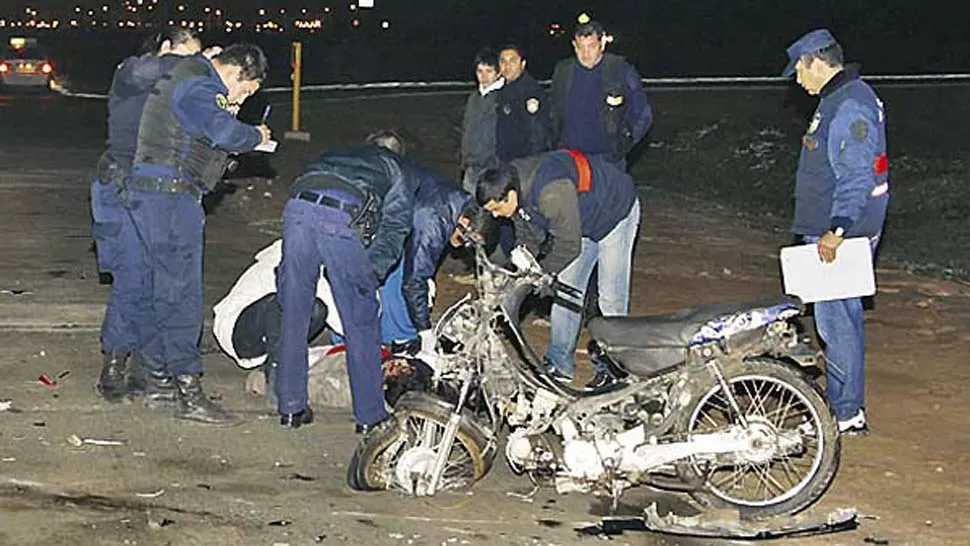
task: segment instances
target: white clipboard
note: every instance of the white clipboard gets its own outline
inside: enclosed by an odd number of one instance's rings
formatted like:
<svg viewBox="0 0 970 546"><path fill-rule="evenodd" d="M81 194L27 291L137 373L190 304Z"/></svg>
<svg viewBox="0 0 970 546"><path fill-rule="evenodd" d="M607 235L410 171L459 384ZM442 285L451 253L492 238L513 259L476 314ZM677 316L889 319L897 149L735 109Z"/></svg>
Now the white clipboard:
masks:
<svg viewBox="0 0 970 546"><path fill-rule="evenodd" d="M798 297L805 303L869 296L875 294L876 290L872 255L869 239L865 237L845 239L838 249L835 262L825 263L821 261L815 243L781 248L780 259L785 293Z"/></svg>

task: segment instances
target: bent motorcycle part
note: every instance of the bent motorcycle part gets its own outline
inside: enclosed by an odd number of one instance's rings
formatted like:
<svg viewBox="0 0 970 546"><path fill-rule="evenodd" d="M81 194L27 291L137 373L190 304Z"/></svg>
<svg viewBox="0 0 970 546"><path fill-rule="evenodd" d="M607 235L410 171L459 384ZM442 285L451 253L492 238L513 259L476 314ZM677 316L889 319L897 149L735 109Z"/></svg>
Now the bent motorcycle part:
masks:
<svg viewBox="0 0 970 546"><path fill-rule="evenodd" d="M764 520L718 519L710 514L701 514L697 516L678 516L674 514L659 515L656 502L644 510L644 517L611 517L603 518L600 524L576 530L582 535L603 535L607 537L622 534L626 531L644 531L686 536L718 538L757 539L772 539L798 536L801 537L849 531L858 527L858 511L854 508L843 508L837 509L820 518L809 518L804 516L780 517Z"/></svg>
<svg viewBox="0 0 970 546"><path fill-rule="evenodd" d="M434 462L428 455L437 453L446 426L453 412L453 406L423 393L408 392L401 397L394 408L398 426L364 438L352 457L348 470L348 481L357 485L360 490L375 490L397 489L409 494L428 494L432 492L426 477ZM452 466L444 468L441 481L433 491L469 487L484 476L491 467L495 454L495 443L491 434L467 415L462 415L447 459Z"/></svg>

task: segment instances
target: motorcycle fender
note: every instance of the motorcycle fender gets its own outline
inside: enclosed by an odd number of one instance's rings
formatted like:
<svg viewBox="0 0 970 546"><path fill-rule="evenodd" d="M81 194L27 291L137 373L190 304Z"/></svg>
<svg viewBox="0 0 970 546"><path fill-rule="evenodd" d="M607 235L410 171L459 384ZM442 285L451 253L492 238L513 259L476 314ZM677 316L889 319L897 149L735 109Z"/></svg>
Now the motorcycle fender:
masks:
<svg viewBox="0 0 970 546"><path fill-rule="evenodd" d="M436 406L453 413L455 408L455 405L429 393L417 391L408 391L399 398L395 405L395 409L418 409L429 406ZM467 411L463 409L461 412L462 425L466 425L474 429L481 434L483 438L490 439L494 437L492 430L484 426Z"/></svg>

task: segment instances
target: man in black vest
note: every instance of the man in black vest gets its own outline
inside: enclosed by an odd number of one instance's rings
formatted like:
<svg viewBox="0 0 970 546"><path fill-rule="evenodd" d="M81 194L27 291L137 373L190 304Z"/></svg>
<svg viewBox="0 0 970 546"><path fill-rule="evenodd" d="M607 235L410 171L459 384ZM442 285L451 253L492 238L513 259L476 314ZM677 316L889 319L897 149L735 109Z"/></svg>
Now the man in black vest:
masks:
<svg viewBox="0 0 970 546"><path fill-rule="evenodd" d="M139 352L159 356L159 362L148 362L146 397L158 408L175 406L175 417L212 424L229 424L234 419L205 395L201 385L202 364L199 344L202 326L202 262L205 220L200 198L222 178L229 152L248 152L271 139L267 126L256 127L239 122L231 112L257 90L269 71L266 57L258 47L239 43L225 49L211 60L200 54L182 60L154 86L142 112L132 173L126 182L129 210L147 261L154 329Z"/></svg>
<svg viewBox="0 0 970 546"><path fill-rule="evenodd" d="M147 355L137 352L145 335L152 329L150 292L146 289L145 259L124 200L124 181L130 171L137 146L138 127L145 103L153 86L183 58L201 52L202 45L198 35L192 28L172 27L155 34L143 47L142 54L127 58L118 66L113 77L108 100L108 148L101 158L91 185L92 233L95 238L99 269L111 273L112 282L101 330L103 364L96 389L107 402L118 403L128 397L136 397L144 393L144 359L157 359L157 355Z"/></svg>
<svg viewBox="0 0 970 546"><path fill-rule="evenodd" d="M561 60L555 68L552 81L552 124L554 148L576 149L590 155L603 155L626 171L626 156L645 135L652 123L653 117L638 71L621 56L605 53L607 38L604 27L599 22L587 20L575 29L573 42L576 58Z"/></svg>

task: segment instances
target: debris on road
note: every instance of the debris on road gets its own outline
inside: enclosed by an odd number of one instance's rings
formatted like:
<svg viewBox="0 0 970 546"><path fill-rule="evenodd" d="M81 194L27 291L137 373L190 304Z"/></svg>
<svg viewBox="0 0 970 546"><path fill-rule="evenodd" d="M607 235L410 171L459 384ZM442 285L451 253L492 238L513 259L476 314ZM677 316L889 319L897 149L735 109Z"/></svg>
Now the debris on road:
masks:
<svg viewBox="0 0 970 546"><path fill-rule="evenodd" d="M56 389L57 387L57 382L55 379L51 379L47 374L42 374L38 377L38 381L49 388ZM44 351L41 351L41 356L45 355Z"/></svg>
<svg viewBox="0 0 970 546"><path fill-rule="evenodd" d="M867 544L882 545L890 545L890 540L882 537L872 536L874 535L869 535L864 538L863 542Z"/></svg>
<svg viewBox="0 0 970 546"><path fill-rule="evenodd" d="M6 412L13 413L21 413L21 410L13 407L13 401L10 399L4 399L0 401L0 413Z"/></svg>
<svg viewBox="0 0 970 546"><path fill-rule="evenodd" d="M34 292L24 289L0 289L0 294L16 296L33 295Z"/></svg>
<svg viewBox="0 0 970 546"><path fill-rule="evenodd" d="M268 523L266 524L269 526L288 526L292 524L291 520L282 519L280 520L275 520Z"/></svg>
<svg viewBox="0 0 970 546"><path fill-rule="evenodd" d="M521 493L514 491L510 491L506 493L507 496L521 500L525 502L532 503L534 502L534 498L539 489L536 485L530 492L526 493Z"/></svg>
<svg viewBox="0 0 970 546"><path fill-rule="evenodd" d="M69 443L75 447L80 447L83 445L108 446L122 446L127 445L127 440L108 439L88 438L82 438L75 434L73 434L67 438L68 443Z"/></svg>
<svg viewBox="0 0 970 546"><path fill-rule="evenodd" d="M311 476L305 475L298 473L291 473L281 479L287 480L302 481L307 482L314 481L317 479Z"/></svg>
<svg viewBox="0 0 970 546"><path fill-rule="evenodd" d="M155 530L159 530L163 528L174 524L176 522L174 520L164 517L160 520L156 520L149 516L148 519L148 528Z"/></svg>
<svg viewBox="0 0 970 546"><path fill-rule="evenodd" d="M779 517L762 520L747 520L738 518L724 518L722 512L704 513L694 516L679 516L670 512L664 516L659 516L657 504L654 503L644 510L644 517L607 517L602 519L600 524L575 530L581 535L590 536L608 536L622 534L626 531L645 531L698 537L764 539L777 538L796 535L805 536L840 532L858 528L858 514L856 509L852 508L834 510L821 519L815 519L805 516Z"/></svg>
<svg viewBox="0 0 970 546"><path fill-rule="evenodd" d="M165 489L163 488L158 490L151 493L136 493L135 496L142 498L157 498L161 496L165 493Z"/></svg>

